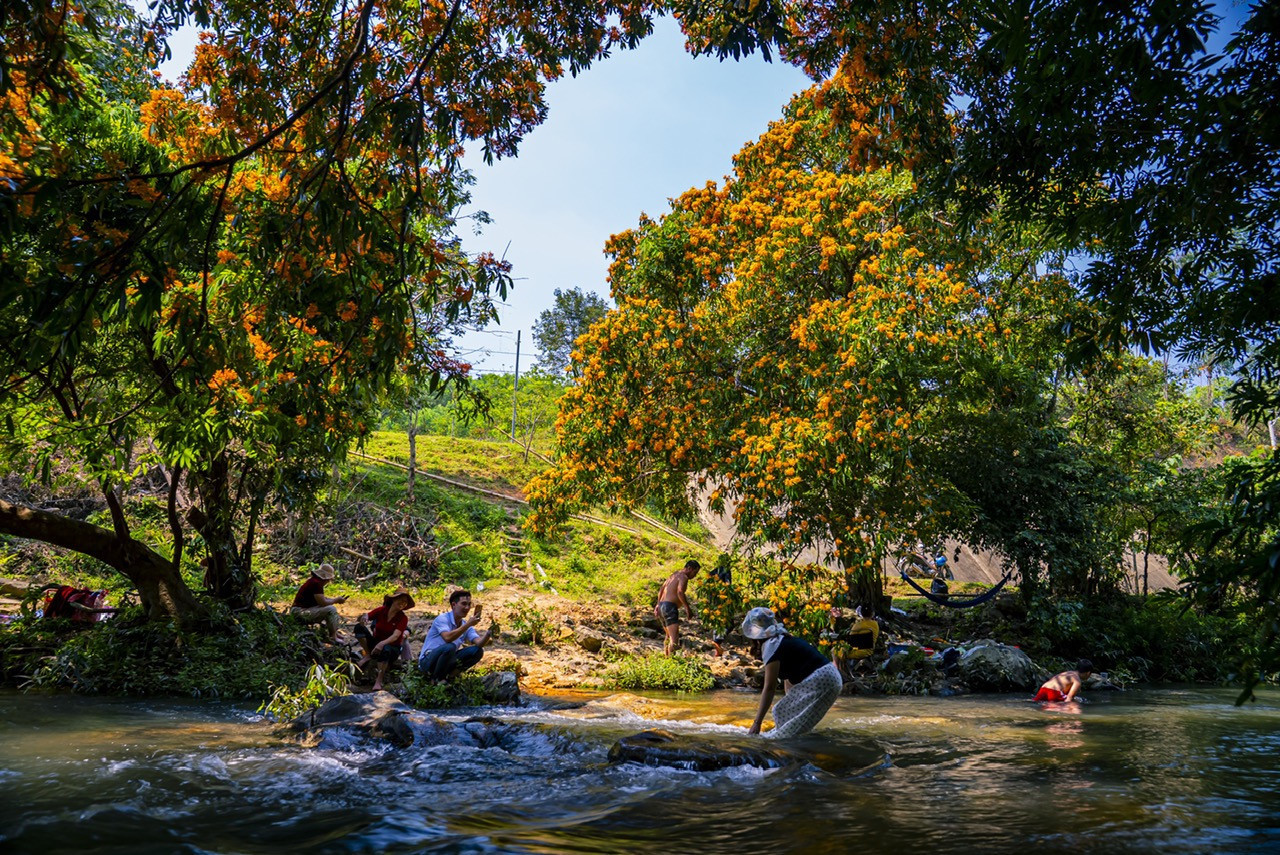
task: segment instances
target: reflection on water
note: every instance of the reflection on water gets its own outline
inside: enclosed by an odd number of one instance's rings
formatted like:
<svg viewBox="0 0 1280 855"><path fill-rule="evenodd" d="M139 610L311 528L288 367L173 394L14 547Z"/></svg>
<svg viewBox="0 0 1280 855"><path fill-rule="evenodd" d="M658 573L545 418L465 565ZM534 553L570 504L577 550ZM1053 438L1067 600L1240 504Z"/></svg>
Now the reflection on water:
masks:
<svg viewBox="0 0 1280 855"><path fill-rule="evenodd" d="M1016 697L841 699L816 732L789 745L802 761L771 771L745 766L711 773L607 762L608 748L618 737L657 725L718 740L738 740L754 709L755 696L736 693L589 703L579 709L490 710L503 720L501 747L423 746L400 750L336 731L312 751L272 736L271 727L244 709L218 704L124 701L0 694L0 851L16 853L517 852L975 852L1280 852L1280 692L1266 690L1257 704L1234 708L1232 691L1184 689L1094 695L1088 704L1043 708Z"/></svg>

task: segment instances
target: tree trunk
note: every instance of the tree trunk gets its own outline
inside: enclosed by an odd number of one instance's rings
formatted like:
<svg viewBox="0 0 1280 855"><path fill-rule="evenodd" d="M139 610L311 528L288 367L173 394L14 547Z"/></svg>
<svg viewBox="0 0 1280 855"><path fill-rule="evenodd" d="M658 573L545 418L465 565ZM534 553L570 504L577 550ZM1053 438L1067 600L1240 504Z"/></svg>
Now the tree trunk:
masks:
<svg viewBox="0 0 1280 855"><path fill-rule="evenodd" d="M410 409L407 431L408 443L408 471L407 498L412 502L414 495L416 464L416 438L418 431L416 421L416 410Z"/></svg>
<svg viewBox="0 0 1280 855"><path fill-rule="evenodd" d="M883 580L879 561L873 560L871 567L865 566L865 555L861 551L849 550L843 546L839 550L840 561L845 573L845 586L849 607L865 606L880 611L884 594Z"/></svg>
<svg viewBox="0 0 1280 855"><path fill-rule="evenodd" d="M256 599L256 586L248 562L243 560L237 545L233 522L235 502L231 494L229 468L225 457L218 457L208 471L189 475L189 483L193 483L200 498L200 508L193 508L188 519L201 533L207 548L207 562L204 584L211 594L234 609L251 608Z"/></svg>
<svg viewBox="0 0 1280 855"><path fill-rule="evenodd" d="M1147 597L1149 593L1149 562L1152 536L1149 525L1145 535L1143 559L1143 597Z"/></svg>
<svg viewBox="0 0 1280 855"><path fill-rule="evenodd" d="M84 554L103 562L124 575L137 588L148 617L154 620L174 619L183 622L202 614L204 610L170 561L144 544L132 538L120 538L111 530L60 515L12 504L0 499L0 533L35 540Z"/></svg>

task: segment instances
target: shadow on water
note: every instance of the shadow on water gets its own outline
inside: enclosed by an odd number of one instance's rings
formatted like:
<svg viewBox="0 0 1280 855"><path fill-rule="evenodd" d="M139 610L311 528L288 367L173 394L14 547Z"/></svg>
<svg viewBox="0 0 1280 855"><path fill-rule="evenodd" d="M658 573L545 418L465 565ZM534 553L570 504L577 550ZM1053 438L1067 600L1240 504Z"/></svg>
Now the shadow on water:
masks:
<svg viewBox="0 0 1280 855"><path fill-rule="evenodd" d="M1165 689L1094 696L1089 704L1042 707L1014 697L841 699L815 734L773 746L787 758L775 768L739 766L712 771L609 761L609 747L620 738L656 726L684 738L722 745L752 744L741 728L755 709L752 695L592 699L573 708L491 710L499 736L489 748L454 743L396 749L345 731L331 731L316 750L282 739L247 709L224 704L126 701L0 694L0 851L16 853L569 852L957 852L1280 852L1280 692L1262 692L1260 703L1237 708L1227 690Z"/></svg>

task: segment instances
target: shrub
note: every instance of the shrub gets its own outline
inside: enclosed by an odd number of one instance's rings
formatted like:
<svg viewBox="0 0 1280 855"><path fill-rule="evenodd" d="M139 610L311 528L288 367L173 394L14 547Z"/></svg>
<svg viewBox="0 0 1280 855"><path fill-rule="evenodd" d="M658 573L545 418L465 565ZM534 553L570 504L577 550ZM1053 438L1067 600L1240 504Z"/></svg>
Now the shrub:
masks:
<svg viewBox="0 0 1280 855"><path fill-rule="evenodd" d="M680 655L672 656L651 654L644 656L628 656L620 660L605 676L605 684L612 688L631 690L652 690L663 689L687 692L700 692L710 690L714 685L714 679L707 665L699 659Z"/></svg>
<svg viewBox="0 0 1280 855"><path fill-rule="evenodd" d="M1117 679L1127 682L1193 682L1228 683L1236 679L1235 668L1242 652L1247 652L1256 642L1257 633L1246 615L1200 613L1178 594L1170 592L1143 598L1123 596L1083 603L1071 601L1033 603L1028 625L1034 630L1029 641L1034 653L1065 657L1069 662L1086 655L1102 670L1114 671Z"/></svg>
<svg viewBox="0 0 1280 855"><path fill-rule="evenodd" d="M511 605L509 613L509 618L517 643L538 645L540 639L544 642L551 626L550 621L544 612L537 607L532 597L522 597L514 601Z"/></svg>
<svg viewBox="0 0 1280 855"><path fill-rule="evenodd" d="M308 665L328 658L336 663L336 652L324 650L313 631L268 609L233 613L214 603L211 617L201 625L180 629L172 624L147 621L139 610L126 611L109 620L75 632L54 623L21 621L0 633L6 681L16 682L24 678L32 686L69 689L79 693L130 696L178 696L264 700L280 686L300 687L305 683ZM38 655L24 651L40 644Z"/></svg>
<svg viewBox="0 0 1280 855"><path fill-rule="evenodd" d="M306 712L319 706L328 699L347 694L351 679L351 665L328 667L317 663L310 669L307 683L299 689L294 689L287 685L273 687L272 697L260 706L258 711L277 722L291 720Z"/></svg>
<svg viewBox="0 0 1280 855"><path fill-rule="evenodd" d="M414 707L424 709L445 709L449 708L481 705L487 702L482 673L469 671L442 682L433 681L423 676L414 668L403 679L402 700Z"/></svg>

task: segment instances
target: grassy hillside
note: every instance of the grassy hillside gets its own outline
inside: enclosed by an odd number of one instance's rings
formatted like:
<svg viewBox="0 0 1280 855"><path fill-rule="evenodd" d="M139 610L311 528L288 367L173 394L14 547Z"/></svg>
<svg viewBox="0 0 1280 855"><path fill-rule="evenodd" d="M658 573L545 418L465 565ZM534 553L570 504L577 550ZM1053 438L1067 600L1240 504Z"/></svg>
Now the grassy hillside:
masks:
<svg viewBox="0 0 1280 855"><path fill-rule="evenodd" d="M308 564L330 560L342 571L330 593L355 594L372 602L402 581L428 601L438 602L449 585L503 584L540 591L553 591L572 600L629 604L651 601L659 580L687 558L714 559L711 547L698 549L636 519L597 511L593 515L630 531L575 520L563 536L547 542L526 537L520 526L527 509L520 501L522 486L546 464L512 443L423 435L418 440L418 460L422 471L510 496L511 502L419 477L412 502L407 500L407 473L402 469L353 456L308 519L299 520L269 507L256 542L254 566L263 583L262 598L279 602L291 598ZM0 575L111 590L112 603L119 603L129 585L123 577L91 558L30 541L0 537ZM171 546L161 495L150 493L127 498L140 538L167 554ZM407 462L407 438L403 433L377 432L357 452L401 463ZM198 547L184 554L183 571L188 583L198 590L202 572ZM416 561L411 546L432 540L441 554L437 562ZM702 543L706 532L687 522L679 530ZM104 508L87 515L90 522L111 525ZM343 547L376 559L370 562L342 551Z"/></svg>
<svg viewBox="0 0 1280 855"><path fill-rule="evenodd" d="M591 514L617 527L575 520L563 536L552 541L526 537L520 526L527 509L521 502L523 485L546 465L535 456L526 460L523 449L512 443L422 435L417 441L419 470L512 497L510 501L462 489L428 478L418 477L413 502L407 501L407 472L400 468L354 456L329 506L332 511L342 502L365 502L384 507L395 507L416 518L434 521L433 533L445 553L435 570L416 579L412 567L384 568L379 574L389 582L401 577L430 596L452 584L471 586L504 582L536 589L553 589L565 598L629 604L651 600L658 580L690 557L705 561L715 558L711 546L698 548L633 518L600 511ZM408 461L408 439L403 433L375 432L358 451L371 457L403 464ZM698 542L706 542L705 532L695 524L683 523L677 529ZM372 568L354 568L362 576ZM350 555L333 556L351 562Z"/></svg>

